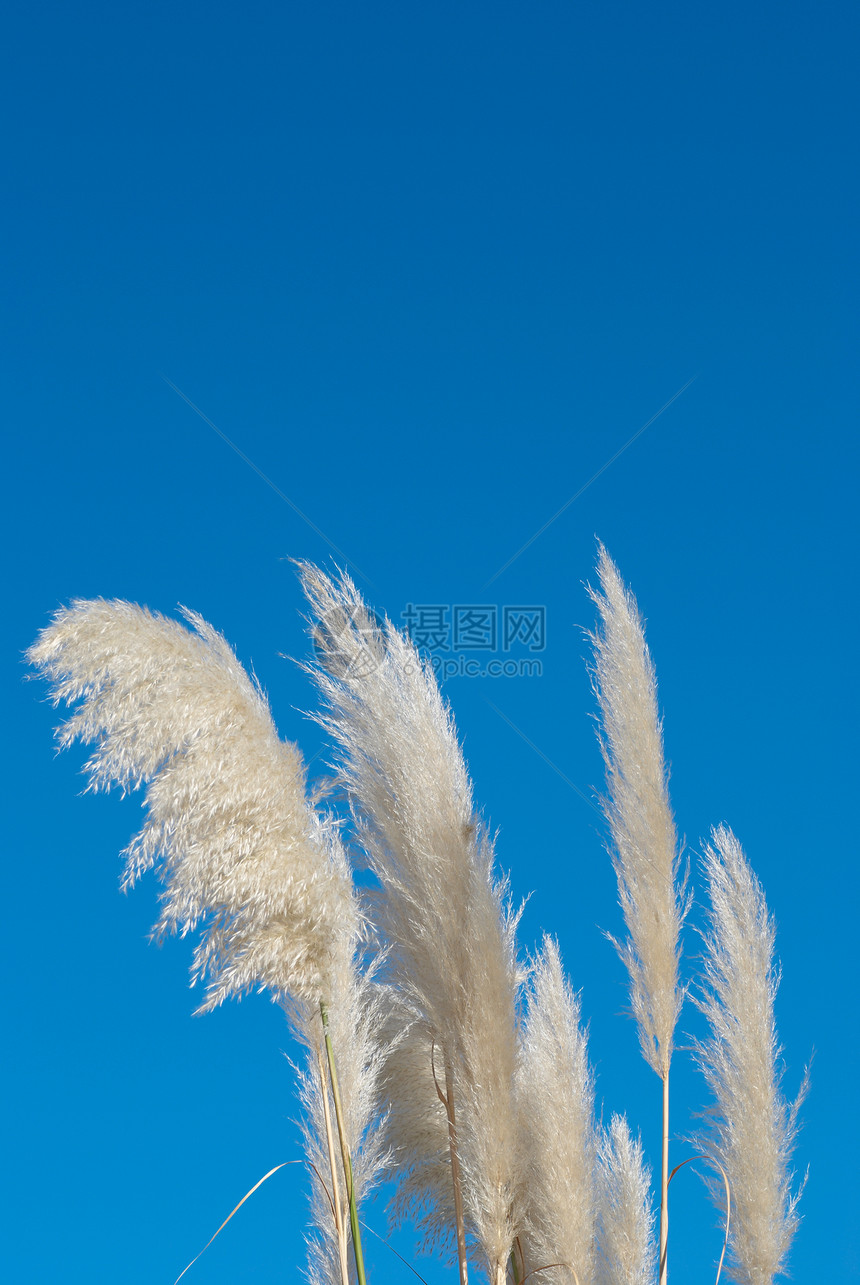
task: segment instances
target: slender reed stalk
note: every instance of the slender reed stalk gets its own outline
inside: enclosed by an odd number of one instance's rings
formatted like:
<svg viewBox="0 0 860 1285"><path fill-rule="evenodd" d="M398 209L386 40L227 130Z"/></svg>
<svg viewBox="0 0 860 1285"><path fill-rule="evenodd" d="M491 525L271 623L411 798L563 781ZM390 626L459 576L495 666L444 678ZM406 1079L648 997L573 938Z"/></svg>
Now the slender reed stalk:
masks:
<svg viewBox="0 0 860 1285"><path fill-rule="evenodd" d="M320 1007L332 1094L334 1103L348 1197L350 1224L356 1269L359 1285L366 1285L366 1280L351 1156L346 1137L343 1111L331 1038L329 1030L328 1011L326 1004L321 1000Z"/></svg>
<svg viewBox="0 0 860 1285"><path fill-rule="evenodd" d="M318 1061L319 1081L325 1128L325 1133L332 1185L332 1203L340 1264L342 1285L349 1285L349 1275L347 1261L347 1240L342 1217L341 1206L340 1185L334 1147L329 1100L327 1065L320 1051Z"/></svg>
<svg viewBox="0 0 860 1285"><path fill-rule="evenodd" d="M358 957L359 939L342 938L337 944L330 976L332 1001L324 1003L327 1024L323 1025L321 1004L296 1003L285 1006L294 1032L307 1051L306 1066L299 1072L299 1086L305 1113L302 1128L309 1164L321 1170L327 1165L333 1172L334 1226L324 1203L316 1198L311 1202L315 1235L309 1239L309 1272L312 1285L332 1285L339 1275L350 1277L348 1266L349 1244L360 1205L381 1175L387 1161L382 1139L386 1115L379 1082L391 1042L382 1032L388 1001L387 991L376 979L378 961ZM336 828L329 835L332 862L348 874L346 855ZM336 1099L329 1066L329 1050L335 1065ZM344 1160L344 1145L349 1162L348 1170Z"/></svg>
<svg viewBox="0 0 860 1285"><path fill-rule="evenodd" d="M299 570L313 611L317 665L313 671L326 705L321 721L338 745L338 774L350 797L363 848L380 886L372 904L375 927L388 952L386 972L415 1030L385 1073L391 1103L390 1136L406 1171L400 1210L409 1203L431 1240L446 1238L453 1224L462 1282L467 1278L467 1236L479 1246L490 1277L504 1276L516 1229L520 1182L514 1104L514 1079L517 1062L517 971L514 916L507 909L507 885L494 876L492 844L473 808L471 785L448 708L442 700L431 666L424 664L411 642L388 623L380 628L346 575L336 581L304 563ZM444 1102L437 1097L431 1063L433 1050L438 1050L457 1115L452 1135ZM447 1137L450 1198L438 1200L439 1133ZM451 1172L459 1160L463 1204L451 1186ZM451 1137L456 1138L456 1158L451 1157Z"/></svg>
<svg viewBox="0 0 860 1285"><path fill-rule="evenodd" d="M661 1189L660 1212L660 1264L659 1277L661 1284L666 1281L669 1221L668 1206L669 1162L669 1072L667 1067L662 1079L662 1129L661 1152Z"/></svg>
<svg viewBox="0 0 860 1285"><path fill-rule="evenodd" d="M660 1285L667 1281L669 1096L669 1077L674 1031L684 995L678 979L681 928L686 910L678 880L678 843L669 801L655 673L635 599L622 581L616 567L601 544L597 566L601 592L590 590L600 615L600 626L590 637L594 647L593 681L602 717L599 738L606 767L607 795L603 802L611 836L611 850L628 937L624 944L615 943L630 975L631 1006L638 1025L641 1049L647 1062L661 1078L663 1088L659 1270Z"/></svg>

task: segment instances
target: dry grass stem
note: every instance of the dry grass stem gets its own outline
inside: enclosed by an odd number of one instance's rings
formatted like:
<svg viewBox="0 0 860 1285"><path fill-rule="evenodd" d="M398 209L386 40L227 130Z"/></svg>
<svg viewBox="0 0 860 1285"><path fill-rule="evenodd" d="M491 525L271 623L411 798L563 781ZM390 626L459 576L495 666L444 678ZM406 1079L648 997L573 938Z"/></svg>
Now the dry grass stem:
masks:
<svg viewBox="0 0 860 1285"><path fill-rule="evenodd" d="M660 1283L667 1281L669 1097L669 1075L675 1028L685 993L679 982L680 932L686 910L678 883L678 841L669 801L654 665L645 640L644 626L634 599L602 544L597 567L601 592L589 591L600 613L600 625L591 638L594 650L593 681L600 709L600 743L606 767L607 791L604 806L611 834L611 851L628 938L616 946L629 972L632 1010L636 1019L643 1056L663 1081L661 1178Z"/></svg>
<svg viewBox="0 0 860 1285"><path fill-rule="evenodd" d="M353 1224L359 1204L372 1192L385 1170L387 1158L383 1137L386 1116L380 1088L387 1047L382 1035L388 1002L387 991L376 978L377 961L361 957L359 936L350 941L344 937L332 962L330 1000L325 1004L329 1042L337 1059L336 1076L338 1094L334 1096L328 1049L319 1006L297 1001L284 1005L294 1033L306 1049L306 1063L299 1073L299 1090L304 1109L302 1128L308 1163L335 1173L337 1216L333 1223L324 1202L312 1193L313 1234L309 1242L309 1275L313 1285L334 1285L343 1271L347 1244L355 1242ZM329 834L332 862L348 876L347 858L336 829ZM335 1160L332 1122L338 1133L338 1156ZM343 1174L343 1185L337 1177L339 1166Z"/></svg>

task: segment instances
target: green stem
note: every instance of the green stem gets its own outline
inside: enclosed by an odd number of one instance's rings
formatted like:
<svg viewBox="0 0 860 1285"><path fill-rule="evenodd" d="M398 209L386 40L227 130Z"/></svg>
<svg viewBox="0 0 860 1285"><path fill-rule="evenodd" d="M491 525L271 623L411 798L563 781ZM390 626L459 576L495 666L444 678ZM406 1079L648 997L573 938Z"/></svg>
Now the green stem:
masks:
<svg viewBox="0 0 860 1285"><path fill-rule="evenodd" d="M357 1205L354 1189L352 1164L345 1134L341 1102L332 1044L329 1030L327 1006L324 1001L319 1001L334 1104L348 1197L350 1222L358 1285L367 1285L365 1273Z"/></svg>
<svg viewBox="0 0 860 1285"><path fill-rule="evenodd" d="M339 1259L341 1271L341 1285L349 1285L349 1278L347 1256L346 1233L343 1223L340 1189L337 1173L337 1166L332 1131L326 1063L321 1052L318 1048L318 1067L320 1078L327 1147L332 1183L332 1205L338 1243Z"/></svg>

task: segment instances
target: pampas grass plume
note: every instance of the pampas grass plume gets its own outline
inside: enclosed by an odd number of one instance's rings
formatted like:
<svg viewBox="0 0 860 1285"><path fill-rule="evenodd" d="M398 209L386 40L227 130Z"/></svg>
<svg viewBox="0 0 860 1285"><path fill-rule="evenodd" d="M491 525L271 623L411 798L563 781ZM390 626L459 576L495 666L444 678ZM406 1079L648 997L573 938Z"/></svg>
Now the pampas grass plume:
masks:
<svg viewBox="0 0 860 1285"><path fill-rule="evenodd" d="M598 1285L649 1285L653 1280L653 1266L656 1254L653 1236L653 1217L650 1194L651 1174L644 1160L641 1142L632 1136L626 1118L614 1114L607 1128L601 1131L598 1166L599 1242L600 1252L597 1275Z"/></svg>
<svg viewBox="0 0 860 1285"><path fill-rule="evenodd" d="M712 830L712 845L705 848L704 865L711 902L705 939L704 987L697 1000L711 1027L710 1036L696 1047L700 1064L715 1101L699 1145L725 1169L731 1191L730 1274L741 1285L769 1285L785 1268L787 1255L798 1224L797 1205L800 1195L789 1166L797 1134L797 1113L806 1091L806 1078L793 1105L781 1094L780 1052L773 1015L779 977L774 958L775 926L760 885L731 829L721 826ZM720 1208L724 1207L720 1187L715 1183L711 1191Z"/></svg>
<svg viewBox="0 0 860 1285"><path fill-rule="evenodd" d="M53 701L79 705L57 734L62 748L78 739L94 747L86 767L92 789L146 787L146 821L127 849L123 885L131 887L146 869L156 866L166 887L155 935L202 929L194 955L193 977L209 981L201 1012L254 987L268 987L277 999L289 994L314 1002L327 993L339 936L351 941L357 927L349 883L334 865L306 802L304 769L297 747L279 740L263 693L241 666L224 638L193 611L182 612L192 628L130 603L100 600L78 601L58 612L27 654L52 686Z"/></svg>
<svg viewBox="0 0 860 1285"><path fill-rule="evenodd" d="M338 781L349 801L357 844L375 882L354 888L339 821L310 796L298 747L279 738L264 694L221 635L196 613L183 609L185 624L124 601L78 601L59 611L26 654L71 714L57 732L61 749L79 740L91 748L85 767L91 789L144 789L145 823L125 850L124 889L152 867L164 885L154 936L197 933L191 977L207 987L200 1013L257 987L282 1005L305 1057L298 1070L305 1152L314 1176L309 1285L365 1285L358 1204L385 1175L395 1179L394 1218L416 1222L426 1248L456 1249L462 1285L473 1256L491 1285L540 1276L549 1285L646 1285L667 1280L670 1064L684 989L679 979L680 935L687 908L668 788L654 667L636 602L603 546L599 547L592 674L607 783L604 808L627 938L616 946L629 973L631 1003L645 1060L662 1079L663 1100L659 1247L655 1245L649 1170L623 1116L595 1123L594 1084L579 999L564 975L558 944L548 936L526 973L520 966L508 885L496 872L494 844L478 813L457 732L432 670L405 634L373 616L350 579L298 564L311 612L317 662L309 667L324 701L319 720L334 741ZM731 829L717 827L702 860L709 893L702 981L695 998L711 1029L693 1048L714 1100L696 1145L725 1176L731 1194L730 1273L738 1285L770 1285L786 1268L801 1191L790 1168L806 1080L794 1104L784 1098L774 1008L779 978L774 958L775 925L758 881ZM723 1188L711 1183L712 1198L724 1209Z"/></svg>
<svg viewBox="0 0 860 1285"><path fill-rule="evenodd" d="M582 1026L580 1002L564 975L557 943L547 936L531 970L529 1002L523 1037L519 1101L523 1125L526 1162L526 1219L522 1237L526 1274L541 1269L540 1279L552 1285L570 1285L572 1267L581 1285L592 1285L594 1272L595 1203L594 1176L596 1149L593 1076L588 1061L586 1034Z"/></svg>
<svg viewBox="0 0 860 1285"><path fill-rule="evenodd" d="M603 545L599 546L598 569L601 592L590 591L601 617L600 627L590 636L594 649L593 680L601 715L600 743L606 767L608 794L604 804L612 841L612 853L628 940L618 949L628 969L631 986L631 1004L638 1026L643 1056L660 1077L667 1076L672 1054L673 1034L684 995L678 980L679 940L684 910L677 885L678 843L668 796L661 721L658 714L655 672L636 603Z"/></svg>
<svg viewBox="0 0 860 1285"><path fill-rule="evenodd" d="M380 1004L371 979L359 975L356 962L362 923L335 822L309 806L302 760L296 746L280 741L263 693L238 662L226 640L195 612L182 611L191 628L128 602L78 601L58 613L27 655L51 684L54 701L78 705L58 734L62 748L77 739L95 747L86 766L92 789L146 787L144 826L127 848L123 885L129 888L147 868L156 867L165 885L155 936L201 929L191 973L209 984L201 1013L252 988L266 989L284 1006L309 1055L299 1088L308 1112L304 1133L306 1152L319 1182L327 1169L334 1189L325 1197L317 1186L312 1207L317 1234L310 1245L310 1275L320 1285L348 1285L346 1212L377 1177L382 1163L376 1088L381 1053L374 1043ZM323 1002L343 1056L340 1122L355 1194L336 1192L338 1163L326 1141L332 1130L324 1117L330 1089L323 1060L320 1006ZM335 1226L330 1216L329 1199L337 1208Z"/></svg>

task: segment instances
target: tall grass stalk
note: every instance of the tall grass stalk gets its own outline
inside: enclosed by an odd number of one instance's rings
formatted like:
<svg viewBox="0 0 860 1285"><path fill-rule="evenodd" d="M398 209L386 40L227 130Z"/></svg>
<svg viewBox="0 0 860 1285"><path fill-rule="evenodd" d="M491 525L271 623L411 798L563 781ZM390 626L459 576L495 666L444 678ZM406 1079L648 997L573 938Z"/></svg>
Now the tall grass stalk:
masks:
<svg viewBox="0 0 860 1285"><path fill-rule="evenodd" d="M355 1253L356 1243L352 1233L361 1203L385 1169L386 1156L382 1140L385 1111L380 1092L380 1079L390 1040L381 1034L388 1004L387 990L377 981L378 961L368 954L359 938L341 940L331 973L331 1000L324 1000L325 1024L321 1005L291 1004L287 1013L294 1031L307 1050L307 1065L298 1078L306 1115L302 1127L309 1164L321 1170L327 1165L334 1175L332 1185L336 1214L333 1240L329 1212L319 1198L311 1202L316 1234L309 1243L311 1285L327 1285L346 1271L350 1239ZM346 853L336 829L330 836L332 860L348 874Z"/></svg>
<svg viewBox="0 0 860 1285"><path fill-rule="evenodd" d="M349 1285L349 1274L347 1260L347 1239L341 1211L340 1182L338 1176L338 1169L334 1146L329 1099L329 1074L327 1070L327 1061L320 1052L318 1059L319 1077L325 1129L325 1133L332 1185L332 1210L335 1226L340 1264L342 1285Z"/></svg>
<svg viewBox="0 0 860 1285"><path fill-rule="evenodd" d="M662 1081L661 1202L659 1277L663 1285L667 1277L669 1138L669 1079L674 1032L684 993L678 978L681 928L686 908L678 878L678 843L669 801L654 665L645 640L644 625L634 599L602 544L597 567L601 591L590 590L600 616L599 626L590 637L593 645L593 682L600 710L600 743L606 767L607 795L603 802L611 837L611 850L628 937L625 943L616 945L630 975L631 1006L637 1022L643 1056Z"/></svg>
<svg viewBox="0 0 860 1285"><path fill-rule="evenodd" d="M430 1240L446 1239L453 1227L462 1282L467 1278L467 1236L478 1244L491 1279L503 1279L517 1227L521 1177L513 1086L518 1056L518 973L515 944L516 917L507 909L507 885L495 876L493 846L474 808L471 785L450 714L429 665L424 663L409 639L388 623L378 625L347 576L334 579L306 563L299 568L312 611L317 665L313 671L325 703L321 721L336 743L338 776L350 798L364 853L380 887L369 906L379 939L387 951L387 976L399 993L414 1030L385 1073L391 1105L389 1136L403 1168L395 1209L415 1215ZM448 1198L440 1193L439 1144L446 1138ZM445 1095L437 1095L432 1058L435 1049L448 1086ZM452 1184L452 1174L459 1167L461 1182Z"/></svg>

